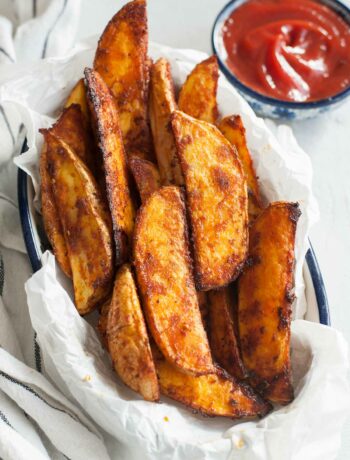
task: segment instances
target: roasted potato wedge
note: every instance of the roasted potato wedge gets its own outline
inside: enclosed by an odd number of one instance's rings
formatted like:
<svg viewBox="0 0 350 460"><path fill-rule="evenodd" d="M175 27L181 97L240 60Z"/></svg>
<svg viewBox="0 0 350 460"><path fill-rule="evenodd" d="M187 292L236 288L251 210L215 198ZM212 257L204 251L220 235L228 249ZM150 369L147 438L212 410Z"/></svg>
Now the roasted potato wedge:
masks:
<svg viewBox="0 0 350 460"><path fill-rule="evenodd" d="M271 409L271 405L264 401L245 383L239 382L219 368L215 368L215 372L206 375L198 376L187 375L181 372L168 362L156 351L154 355L161 393L177 401L182 403L203 414L214 416L223 416L237 419L247 417L265 416Z"/></svg>
<svg viewBox="0 0 350 460"><path fill-rule="evenodd" d="M250 382L265 398L276 403L285 404L293 400L293 390L291 382L290 349L290 335L291 305L294 297L292 292L293 288L294 246L297 222L300 215L298 203L276 202L268 206L260 215L253 224L250 230L249 263L239 280L239 307L238 311L240 340L243 362L250 375Z"/></svg>
<svg viewBox="0 0 350 460"><path fill-rule="evenodd" d="M241 270L246 259L248 246L248 225L247 190L245 177L234 148L214 126L206 122L197 120L179 111L175 111L172 116L172 125L175 136L180 163L185 182L186 196L193 238L196 286L198 290L208 290L217 288L227 285L237 277Z"/></svg>
<svg viewBox="0 0 350 460"><path fill-rule="evenodd" d="M249 150L248 150L244 126L241 117L238 115L231 115L233 116L228 116L222 119L218 126L220 130L229 142L236 147L247 181L248 191L248 208L250 221L253 221L261 212L263 208L258 182Z"/></svg>
<svg viewBox="0 0 350 460"><path fill-rule="evenodd" d="M130 266L126 264L121 267L116 276L111 304L108 311L107 324L107 337L108 347L115 369L117 373L125 384L135 391L141 394L145 400L152 401L157 401L159 398L159 389L158 382L145 323L139 300L133 275Z"/></svg>
<svg viewBox="0 0 350 460"><path fill-rule="evenodd" d="M232 287L225 287L220 289L209 291L208 296L208 307L209 311L208 330L209 341L214 360L231 375L241 380L245 378L246 374L241 357L237 338L238 326L234 313L234 304L236 301Z"/></svg>
<svg viewBox="0 0 350 460"><path fill-rule="evenodd" d="M134 240L134 260L138 282L148 325L156 343L165 357L182 371L196 375L213 372L213 365L206 334L203 327L192 275L187 231L185 206L181 190L174 186L166 186L153 193L140 210L136 220Z"/></svg>
<svg viewBox="0 0 350 460"><path fill-rule="evenodd" d="M47 144L44 140L43 148L40 157L40 163L39 165L41 181L41 207L45 231L56 258L61 268L66 275L71 278L72 276L72 271L68 255L68 251L61 222L59 218L58 212L53 193L51 179L48 172Z"/></svg>
<svg viewBox="0 0 350 460"><path fill-rule="evenodd" d="M96 166L93 147L93 140L89 132L86 127L84 116L79 104L72 104L64 110L57 121L50 129L53 135L61 139L77 154L95 176Z"/></svg>
<svg viewBox="0 0 350 460"><path fill-rule="evenodd" d="M217 89L219 74L219 70L216 56L212 56L196 65L196 66L188 76L179 93L178 106L180 110L195 118L215 124L218 116L217 100L216 99Z"/></svg>
<svg viewBox="0 0 350 460"><path fill-rule="evenodd" d="M150 100L150 120L154 145L161 178L163 186L171 184L179 185L183 185L183 179L176 152L176 147L173 133L170 124L170 117L172 113L176 108L174 89L169 62L165 59L161 58L151 67Z"/></svg>
<svg viewBox="0 0 350 460"><path fill-rule="evenodd" d="M99 332L101 337L101 341L104 347L108 350L107 329L107 324L108 314L111 304L112 300L113 299L109 298L101 305L100 309L100 313L97 328Z"/></svg>
<svg viewBox="0 0 350 460"><path fill-rule="evenodd" d="M85 118L85 123L89 118L89 114L86 95L86 91L84 81L82 77L76 84L73 88L67 99L65 104L65 108L67 108L72 105L77 103L80 107L81 111Z"/></svg>
<svg viewBox="0 0 350 460"><path fill-rule="evenodd" d="M152 193L160 188L161 184L159 172L155 164L147 160L134 156L129 159L129 166L133 175L135 181L140 195L141 200L143 204Z"/></svg>
<svg viewBox="0 0 350 460"><path fill-rule="evenodd" d="M110 20L99 41L94 62L94 69L98 71L110 89L115 99L119 115L121 129L127 154L136 154L146 159L152 160L150 136L147 118L148 88L149 82L149 61L147 57L148 37L146 6L145 0L135 0L128 3Z"/></svg>
<svg viewBox="0 0 350 460"><path fill-rule="evenodd" d="M89 312L96 306L102 303L110 293L113 280L113 251L111 233L103 214L103 204L95 180L85 165L69 146L60 139L56 137L48 130L45 134L45 139L48 147L47 152L47 171L52 180L52 188L54 197L68 250L68 255L72 271L75 301L76 306L80 314L85 314Z"/></svg>
<svg viewBox="0 0 350 460"><path fill-rule="evenodd" d="M135 212L129 189L129 181L125 154L122 137L119 127L118 114L113 98L99 73L91 69L85 69L85 74L87 85L88 102L90 110L92 122L100 153L103 159L103 163L108 202L112 218L114 237L116 249L116 264L119 265L127 260L129 256L129 252L134 224Z"/></svg>

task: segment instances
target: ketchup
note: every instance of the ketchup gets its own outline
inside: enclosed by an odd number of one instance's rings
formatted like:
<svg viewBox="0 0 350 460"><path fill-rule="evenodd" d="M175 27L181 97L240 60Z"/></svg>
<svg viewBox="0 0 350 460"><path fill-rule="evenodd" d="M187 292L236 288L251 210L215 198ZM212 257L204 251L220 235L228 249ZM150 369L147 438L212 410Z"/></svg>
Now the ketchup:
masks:
<svg viewBox="0 0 350 460"><path fill-rule="evenodd" d="M223 27L223 39L227 54L227 64L235 76L244 84L262 94L282 100L302 102L319 100L335 95L350 86L350 27L340 16L324 4L311 0L248 0L232 12Z"/></svg>

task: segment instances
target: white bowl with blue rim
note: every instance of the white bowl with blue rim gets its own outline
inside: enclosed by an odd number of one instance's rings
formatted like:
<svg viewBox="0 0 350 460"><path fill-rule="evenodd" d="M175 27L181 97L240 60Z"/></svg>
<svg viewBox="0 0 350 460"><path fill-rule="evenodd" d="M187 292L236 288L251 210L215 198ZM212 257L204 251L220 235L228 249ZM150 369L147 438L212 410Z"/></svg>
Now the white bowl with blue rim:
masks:
<svg viewBox="0 0 350 460"><path fill-rule="evenodd" d="M41 216L36 210L33 204L34 196L34 188L30 177L23 170L18 169L18 200L20 217L23 235L28 255L34 273L42 267L42 258L43 254L46 250L51 248L46 236ZM305 287L305 293L308 307L305 319L326 325L330 325L330 318L329 307L325 287L315 254L311 245L306 254L303 271ZM22 150L23 154L27 149L27 145L25 141Z"/></svg>
<svg viewBox="0 0 350 460"><path fill-rule="evenodd" d="M275 119L300 120L313 117L326 112L338 106L344 102L346 98L350 96L350 87L333 96L315 101L305 102L300 102L286 101L266 96L252 89L241 82L230 69L226 62L226 52L222 32L224 24L233 11L248 0L231 0L220 12L215 20L212 32L212 45L213 51L217 56L220 68L228 80L248 102L256 113L261 116ZM346 23L350 25L350 8L343 3L337 0L318 0L322 3L327 6L341 16Z"/></svg>

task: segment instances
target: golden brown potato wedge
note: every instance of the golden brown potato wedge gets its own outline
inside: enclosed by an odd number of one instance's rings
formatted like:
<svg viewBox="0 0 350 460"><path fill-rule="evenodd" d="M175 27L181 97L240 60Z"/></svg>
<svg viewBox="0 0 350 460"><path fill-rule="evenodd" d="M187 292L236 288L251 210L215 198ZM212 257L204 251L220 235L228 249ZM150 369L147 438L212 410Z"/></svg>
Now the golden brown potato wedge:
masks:
<svg viewBox="0 0 350 460"><path fill-rule="evenodd" d="M127 153L136 154L146 159L152 159L150 137L147 119L148 88L149 82L149 61L147 57L148 37L146 6L145 0L135 0L128 3L110 20L99 41L94 62L94 67L103 78L115 98L120 120L120 125Z"/></svg>
<svg viewBox="0 0 350 460"><path fill-rule="evenodd" d="M173 133L171 129L170 121L170 117L172 113L176 108L174 89L169 61L161 57L151 68L150 99L150 120L154 145L161 178L163 186L171 184L179 185L183 185L183 179L176 152L176 147Z"/></svg>
<svg viewBox="0 0 350 460"><path fill-rule="evenodd" d="M207 293L203 291L197 291L197 296L199 307L201 314L203 324L206 331L207 331L208 310L208 304Z"/></svg>
<svg viewBox="0 0 350 460"><path fill-rule="evenodd" d="M73 104L78 104L80 107L81 111L85 118L85 123L88 118L89 118L89 114L86 96L86 91L83 78L76 83L76 84L73 88L67 99L65 104L65 108L67 108Z"/></svg>
<svg viewBox="0 0 350 460"><path fill-rule="evenodd" d="M129 160L129 165L137 186L140 196L142 202L144 203L147 199L152 193L160 188L161 184L159 172L155 164L147 160L145 160L136 156L132 156Z"/></svg>
<svg viewBox="0 0 350 460"><path fill-rule="evenodd" d="M135 391L141 394L145 400L152 401L157 401L159 398L159 387L148 336L144 319L140 304L134 279L130 266L126 264L121 267L118 272L116 277L111 304L108 312L107 323L107 335L108 347L115 369L117 373L125 384Z"/></svg>
<svg viewBox="0 0 350 460"><path fill-rule="evenodd" d="M186 196L191 226L194 249L195 279L198 290L205 290L214 289L226 285L235 279L241 271L247 255L248 243L248 225L247 190L245 177L234 148L214 126L206 122L197 120L179 111L175 111L172 116L172 126L174 131L180 163L185 182Z"/></svg>
<svg viewBox="0 0 350 460"><path fill-rule="evenodd" d="M253 221L261 212L263 208L258 182L249 150L248 150L244 126L241 117L238 115L231 115L233 116L228 116L222 119L218 126L220 130L229 142L236 147L247 181L248 191L248 208L250 221Z"/></svg>
<svg viewBox="0 0 350 460"><path fill-rule="evenodd" d="M264 401L245 383L239 382L219 368L215 368L215 372L206 375L198 376L187 375L181 372L165 360L158 351L154 353L155 360L161 393L203 414L214 416L223 416L237 419L247 417L265 416L271 409L270 404Z"/></svg>
<svg viewBox="0 0 350 460"><path fill-rule="evenodd" d="M113 251L110 230L104 219L102 201L94 178L79 157L61 140L55 136L48 130L45 134L45 139L48 147L47 152L47 169L52 181L53 193L68 250L68 255L72 271L76 307L80 314L86 314L106 299L110 292L113 279Z"/></svg>
<svg viewBox="0 0 350 460"><path fill-rule="evenodd" d="M72 272L68 254L68 250L64 236L63 228L59 217L53 193L51 179L48 173L47 167L48 163L47 154L47 144L44 140L44 142L40 158L40 163L39 165L41 181L41 207L45 231L56 258L61 268L66 275L71 278L72 276Z"/></svg>
<svg viewBox="0 0 350 460"><path fill-rule="evenodd" d="M196 65L195 67L189 75L181 89L178 101L179 110L180 110L195 118L215 124L218 116L217 100L216 99L217 89L219 74L219 70L216 56L212 56Z"/></svg>
<svg viewBox="0 0 350 460"><path fill-rule="evenodd" d="M265 398L276 403L285 404L293 400L293 390L291 382L290 349L290 335L291 305L294 297L293 293L294 244L297 222L300 215L298 203L275 202L263 211L250 228L249 263L239 280L239 307L238 311L240 340L243 362L250 375L250 382Z"/></svg>
<svg viewBox="0 0 350 460"><path fill-rule="evenodd" d="M174 186L166 186L153 193L140 210L136 220L134 240L134 260L138 282L148 325L156 343L166 358L184 372L191 373L197 375L213 372L213 365L206 335L202 322L192 275L187 232L185 204L180 189Z"/></svg>
<svg viewBox="0 0 350 460"><path fill-rule="evenodd" d="M87 85L88 102L93 126L98 145L103 161L108 202L112 218L114 237L116 249L116 264L119 265L128 259L132 233L133 233L135 213L133 203L130 195L128 174L122 136L119 128L118 113L112 96L100 75L95 71L91 69L85 69L85 74Z"/></svg>
<svg viewBox="0 0 350 460"><path fill-rule="evenodd" d="M235 320L234 313L234 302L236 301L232 287L225 287L220 289L209 291L208 296L209 301L208 306L209 310L208 333L211 349L214 360L230 374L239 379L245 379L246 373L242 361L237 338L238 326Z"/></svg>
<svg viewBox="0 0 350 460"><path fill-rule="evenodd" d="M73 150L76 155L78 155L94 175L96 169L94 155L93 144L93 140L91 135L86 128L84 117L79 104L72 104L64 110L57 121L50 129L53 135L61 139Z"/></svg>

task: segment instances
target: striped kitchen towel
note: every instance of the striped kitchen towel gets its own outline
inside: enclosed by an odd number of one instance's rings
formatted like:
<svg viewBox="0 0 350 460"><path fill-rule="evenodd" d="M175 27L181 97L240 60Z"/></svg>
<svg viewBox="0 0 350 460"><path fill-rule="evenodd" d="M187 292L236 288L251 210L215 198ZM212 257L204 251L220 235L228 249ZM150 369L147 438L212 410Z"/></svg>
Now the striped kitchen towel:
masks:
<svg viewBox="0 0 350 460"><path fill-rule="evenodd" d="M73 45L79 19L80 0L0 0L0 7L0 460L80 459L103 460L110 458L101 435L92 421L46 378L39 345L30 321L24 288L24 284L31 274L31 269L26 255L19 221L17 201L17 169L13 162L14 156L18 155L24 140L26 127L11 106L1 103L1 78L4 73L15 72L23 64L40 59L65 55Z"/></svg>

